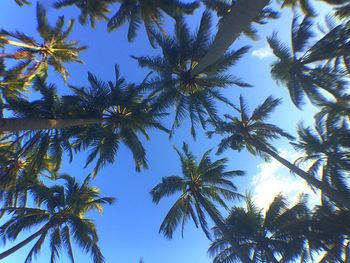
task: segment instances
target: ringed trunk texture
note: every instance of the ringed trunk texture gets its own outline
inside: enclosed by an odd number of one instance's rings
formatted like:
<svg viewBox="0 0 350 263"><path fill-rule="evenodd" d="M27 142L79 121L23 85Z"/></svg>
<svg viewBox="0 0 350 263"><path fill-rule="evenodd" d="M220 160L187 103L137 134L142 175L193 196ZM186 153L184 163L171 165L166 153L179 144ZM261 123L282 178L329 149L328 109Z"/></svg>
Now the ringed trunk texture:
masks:
<svg viewBox="0 0 350 263"><path fill-rule="evenodd" d="M258 149L268 154L289 169L294 173L298 175L305 180L311 185L319 189L329 198L335 202L350 210L350 200L337 191L324 184L322 181L320 181L311 175L290 162L277 154L277 153L270 149L266 146L261 143L256 141L252 141L252 144Z"/></svg>
<svg viewBox="0 0 350 263"><path fill-rule="evenodd" d="M18 250L26 245L39 236L43 234L50 228L51 224L49 223L33 234L21 242L9 249L1 253L0 254L0 260L1 260L17 251Z"/></svg>
<svg viewBox="0 0 350 263"><path fill-rule="evenodd" d="M216 225L220 230L224 237L231 245L233 250L244 263L252 263L252 261L249 257L248 255L244 255L240 249L236 245L236 241L234 241L231 237L229 229L227 227L223 221L214 213L209 205L208 205L206 200L199 194L195 196L201 204L202 204L204 208Z"/></svg>
<svg viewBox="0 0 350 263"><path fill-rule="evenodd" d="M79 119L50 119L28 118L0 118L0 132L15 132L27 130L37 130L54 129L58 129L71 127L76 126L80 126L99 123L102 122L102 119L93 118Z"/></svg>
<svg viewBox="0 0 350 263"><path fill-rule="evenodd" d="M192 77L193 76L205 70L209 66L217 61L227 50L230 46L240 35L253 21L262 12L263 8L269 4L270 0L238 0L233 6L231 11L223 17L217 33L213 42L207 53L199 62L194 68L191 73Z"/></svg>

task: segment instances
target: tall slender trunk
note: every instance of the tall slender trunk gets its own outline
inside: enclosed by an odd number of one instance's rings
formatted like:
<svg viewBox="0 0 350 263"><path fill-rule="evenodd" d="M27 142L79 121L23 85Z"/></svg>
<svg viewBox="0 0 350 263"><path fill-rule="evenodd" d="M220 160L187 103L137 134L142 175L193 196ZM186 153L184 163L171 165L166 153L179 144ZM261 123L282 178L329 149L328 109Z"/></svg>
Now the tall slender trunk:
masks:
<svg viewBox="0 0 350 263"><path fill-rule="evenodd" d="M203 71L209 66L217 61L227 50L230 46L240 35L253 21L261 12L265 6L267 6L270 0L237 0L234 4L231 11L222 18L218 31L212 44L207 53L199 62L196 66L191 72L192 77L193 76Z"/></svg>
<svg viewBox="0 0 350 263"><path fill-rule="evenodd" d="M83 119L85 118L67 119L51 119L29 118L0 118L0 132L16 132L26 130L36 130L53 129L68 128L66 127L81 126L90 124L94 124L102 122L102 119L94 118L89 118Z"/></svg>
<svg viewBox="0 0 350 263"><path fill-rule="evenodd" d="M237 245L236 241L231 238L231 236L230 232L228 228L225 224L210 207L204 197L197 193L196 197L201 204L209 215L216 225L220 230L226 240L230 243L232 248L238 257L245 263L252 263L252 262L248 255L245 255Z"/></svg>
<svg viewBox="0 0 350 263"><path fill-rule="evenodd" d="M12 254L29 243L36 238L47 231L51 226L51 223L48 223L39 230L21 242L7 250L1 253L0 254L0 260L1 260L8 256Z"/></svg>
<svg viewBox="0 0 350 263"><path fill-rule="evenodd" d="M311 175L285 159L277 154L276 152L272 150L262 143L256 140L250 140L250 143L260 150L268 154L289 169L294 173L298 175L305 180L311 185L319 189L329 198L335 202L350 210L350 200L337 191L328 186Z"/></svg>

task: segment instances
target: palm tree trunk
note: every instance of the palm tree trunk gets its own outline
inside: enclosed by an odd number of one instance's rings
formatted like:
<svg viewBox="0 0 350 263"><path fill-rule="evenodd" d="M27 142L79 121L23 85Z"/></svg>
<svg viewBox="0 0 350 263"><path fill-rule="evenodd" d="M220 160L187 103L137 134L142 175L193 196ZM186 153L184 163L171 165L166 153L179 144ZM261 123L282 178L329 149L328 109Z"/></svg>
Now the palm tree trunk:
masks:
<svg viewBox="0 0 350 263"><path fill-rule="evenodd" d="M207 53L199 62L196 66L191 72L192 76L196 75L204 70L209 66L217 61L227 50L230 46L240 35L253 21L261 12L265 6L267 6L270 0L237 0L234 4L231 11L222 18L218 31L212 44Z"/></svg>
<svg viewBox="0 0 350 263"><path fill-rule="evenodd" d="M252 262L248 255L244 255L239 247L237 247L236 241L234 241L231 237L231 236L230 232L228 228L225 224L211 208L208 204L204 197L199 194L195 195L198 200L198 201L204 208L214 222L215 224L220 230L226 240L231 244L232 248L238 257L245 263L252 263Z"/></svg>
<svg viewBox="0 0 350 263"><path fill-rule="evenodd" d="M254 140L250 140L251 144L258 149L266 153L275 159L289 169L294 173L298 175L305 180L311 185L319 189L329 198L335 202L350 210L350 200L337 191L328 186L311 175L290 162L283 158L275 152L262 143L258 141Z"/></svg>
<svg viewBox="0 0 350 263"><path fill-rule="evenodd" d="M0 254L0 260L1 260L8 256L12 254L29 243L36 238L48 230L51 226L51 222L49 222L38 231L33 234L21 242L9 249L1 253Z"/></svg>
<svg viewBox="0 0 350 263"><path fill-rule="evenodd" d="M95 118L63 119L51 119L29 118L0 118L0 132L16 132L26 130L36 130L53 129L68 128L66 127L81 126L90 124L94 124L102 122L102 119Z"/></svg>

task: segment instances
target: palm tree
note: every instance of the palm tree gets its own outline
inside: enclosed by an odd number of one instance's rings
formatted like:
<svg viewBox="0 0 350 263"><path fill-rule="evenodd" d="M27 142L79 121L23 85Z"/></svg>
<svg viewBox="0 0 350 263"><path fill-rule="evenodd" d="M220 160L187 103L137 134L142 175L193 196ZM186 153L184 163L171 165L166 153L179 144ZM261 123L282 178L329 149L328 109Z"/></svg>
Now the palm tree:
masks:
<svg viewBox="0 0 350 263"><path fill-rule="evenodd" d="M139 134L142 134L148 141L150 138L147 130L155 128L168 133L170 131L160 123L160 119L167 114L160 110L153 109L153 104L152 99L142 97L143 93L139 86L132 84L127 84L124 79L120 77L119 69L116 65L115 70L116 79L115 83L99 81L95 76L89 74L90 89L72 87L75 94L72 96L66 96L65 100L69 110L72 118L83 118L87 119L92 118L96 120L86 127L82 126L74 126L68 133L76 139L72 142L75 150L91 148L90 154L87 158L86 166L97 158L94 174L107 163L113 163L121 141L125 144L132 152L136 166L136 170L139 171L143 168L148 168L145 150L139 138Z"/></svg>
<svg viewBox="0 0 350 263"><path fill-rule="evenodd" d="M320 175L323 181L334 189L341 193L348 198L350 198L350 190L347 182L348 172L350 169L350 157L349 150L350 146L348 138L349 138L349 132L346 127L338 127L333 130L329 130L321 123L317 123L315 126L315 131L309 127L304 127L301 123L298 128L299 141L291 144L298 150L303 151L305 155L297 159L296 163L306 163L310 165L308 172L316 177Z"/></svg>
<svg viewBox="0 0 350 263"><path fill-rule="evenodd" d="M41 93L41 97L33 101L29 101L21 97L14 99L8 98L6 108L14 113L14 118L4 119L0 120L5 123L4 130L7 131L9 136L13 136L11 144L15 145L19 145L15 160L24 158L30 167L34 170L40 170L48 159L51 163L51 172L56 173L61 167L63 151L67 151L70 155L70 159L72 159L72 151L69 139L66 130L58 128L53 125L48 126L57 119L61 119L68 122L73 126L74 122L67 119L67 114L65 104L62 99L57 93L57 88L53 85L47 85L41 78L36 78L33 84L33 88ZM6 128L7 123L9 125L7 130ZM15 133L20 130L20 133ZM65 127L69 127L67 124Z"/></svg>
<svg viewBox="0 0 350 263"><path fill-rule="evenodd" d="M37 42L34 38L30 37L23 33L19 32L9 32L3 29L0 33L0 41L4 46L8 45L16 47L17 49L10 53L4 53L0 56L21 61L11 69L9 69L5 72L5 76L9 75L12 71L16 71L18 67L22 67L22 74L13 79L9 79L12 81L19 79L23 85L28 85L35 76L39 76L42 77L47 75L48 66L52 66L54 70L62 76L65 81L69 73L64 66L64 63L69 62L74 62L83 63L78 57L80 52L87 48L83 46L78 46L78 41L66 41L72 31L74 25L74 21L70 19L67 30L63 30L64 22L64 18L63 16L59 18L54 26L50 26L47 18L45 9L38 2L37 9L37 21L38 25L37 30L43 40L42 43ZM1 86L8 84L6 81Z"/></svg>
<svg viewBox="0 0 350 263"><path fill-rule="evenodd" d="M226 135L221 141L218 148L218 154L229 148L240 151L245 148L254 155L258 155L267 160L272 157L286 167L292 172L308 182L311 185L319 189L333 201L338 203L347 208L350 209L350 202L349 198L316 178L311 174L306 172L279 155L276 149L271 145L270 140L284 137L291 140L293 137L278 127L265 121L276 107L281 103L281 99L275 99L270 96L261 104L255 109L251 115L249 114L247 106L242 96L240 96L240 106L235 108L240 116L236 117L226 114L225 117L228 121L222 121L216 124L215 130L208 133L209 137L215 134Z"/></svg>
<svg viewBox="0 0 350 263"><path fill-rule="evenodd" d="M79 22L84 25L89 21L92 28L95 26L96 21L108 21L108 16L110 12L109 6L119 1L120 0L58 0L54 2L54 7L59 9L60 8L73 5L80 9Z"/></svg>
<svg viewBox="0 0 350 263"><path fill-rule="evenodd" d="M184 226L187 220L191 218L197 227L200 226L209 239L210 235L206 218L206 213L222 231L226 235L228 230L224 223L218 210L215 205L216 202L224 208L227 208L224 199L233 200L242 197L236 191L236 186L229 180L238 175L244 175L244 172L239 170L226 171L226 164L228 160L224 158L213 162L210 157L211 150L206 151L199 162L197 162L195 156L190 152L186 143L184 143L182 148L183 152L179 151L176 147L175 149L180 158L183 176L173 176L163 177L161 183L157 185L151 190L152 200L156 204L165 197L180 193L179 197L169 211L166 216L160 227L160 231L168 238L172 238L174 230L181 224L183 235ZM237 250L237 251L244 260L246 257ZM232 246L236 249L236 244L232 241Z"/></svg>
<svg viewBox="0 0 350 263"><path fill-rule="evenodd" d="M32 258L39 252L46 238L50 236L51 262L55 262L56 257L59 257L61 248L65 247L72 262L75 262L73 252L71 241L71 235L78 245L87 252L90 252L94 262L96 263L105 261L98 245L98 236L95 225L93 221L83 216L90 211L96 210L101 213L105 204L112 204L115 199L110 197L101 197L99 189L90 185L90 177L88 176L82 184L77 183L75 179L68 175L63 175L59 177L65 180L65 186L54 185L50 187L41 184L37 184L30 187L30 191L34 198L35 202L40 208L32 207L34 208L25 207L21 208L11 207L5 207L2 209L12 214L11 218L0 227L1 234L5 239L13 240L17 238L20 233L33 227L41 226L37 231L16 245L5 251L0 254L0 259L4 259L37 238L38 238L28 255L25 262L31 262Z"/></svg>
<svg viewBox="0 0 350 263"><path fill-rule="evenodd" d="M249 254L253 262L293 262L302 255L305 250L304 246L305 240L304 233L309 220L308 215L308 210L305 198L301 199L289 209L286 200L282 195L277 195L265 213L255 205L250 196L246 197L246 207L233 207L225 222L229 229L232 237L241 248ZM215 227L215 239L209 249L209 254L214 257L213 263L221 263L236 262L239 258L231 246L229 242L222 233L219 228Z"/></svg>
<svg viewBox="0 0 350 263"><path fill-rule="evenodd" d="M99 80L89 72L88 79L91 87L87 88L70 87L75 94L59 98L53 85L48 87L40 80L38 88L42 93L43 98L33 102L29 102L25 100L18 100L11 102L9 107L17 114L18 118L0 118L0 131L13 132L23 131L23 136L29 136L28 145L39 149L42 154L48 151L52 152L59 161L64 149L71 152L71 145L76 150L92 148L88 157L87 165L98 157L94 174L106 163L112 163L121 141L132 151L135 161L137 170L147 166L145 151L139 138L138 133L142 134L148 139L147 129L154 128L169 132L158 120L166 114L156 110L152 110L151 100L143 97L142 90L136 84L126 84L124 79L120 76L118 65L115 69L116 81L107 83ZM42 146L39 147L38 141L43 142ZM73 145L69 142L74 139Z"/></svg>
<svg viewBox="0 0 350 263"><path fill-rule="evenodd" d="M153 35L154 33L155 27L162 32L166 38L167 34L162 26L163 16L163 12L174 18L183 14L192 14L197 7L199 6L197 1L194 2L184 3L178 0L118 0L120 3L119 9L110 19L107 26L109 31L111 31L122 26L127 21L129 22L128 35L128 42L133 41L136 35L138 29L143 22L149 39L153 47L155 46L155 39Z"/></svg>
<svg viewBox="0 0 350 263"><path fill-rule="evenodd" d="M178 19L175 28L175 38L165 38L160 34L155 35L159 45L162 48L163 56L150 57L151 56L135 57L141 67L146 67L159 74L146 82L144 88L152 90L152 96L158 96L154 108L164 109L174 104L175 108L175 115L172 130L172 134L176 128L180 126L183 119L189 116L191 123L191 133L194 138L196 134L195 127L199 122L204 129L207 116L213 121L217 121L219 118L215 104L215 100L230 104L229 100L220 93L221 89L233 84L243 87L249 86L237 78L225 73L240 57L248 51L248 47L244 47L236 51L227 52L215 63L200 73L192 77L190 72L209 49L211 16L208 12L204 12L200 24L197 34L190 34L188 28L182 19Z"/></svg>
<svg viewBox="0 0 350 263"><path fill-rule="evenodd" d="M302 105L304 96L307 95L311 102L315 104L327 100L321 92L325 91L330 95L337 97L341 97L346 87L346 82L343 80L344 74L343 70L331 66L326 63L322 65L318 62L324 62L344 54L344 49L347 45L344 37L337 37L336 30L345 35L345 28L338 28L334 31L332 31L314 44L308 49L308 43L313 35L311 29L312 25L312 21L310 17L305 17L299 25L298 18L294 17L292 25L292 51L278 40L276 32L268 38L268 42L274 53L278 57L278 61L271 65L271 75L276 80L287 87L293 102L299 109ZM298 56L301 51L305 55ZM315 66L308 66L310 64Z"/></svg>
<svg viewBox="0 0 350 263"><path fill-rule="evenodd" d="M316 206L312 214L307 228L305 232L305 236L307 240L308 253L308 257L313 260L313 255L317 254L321 256L319 262L347 262L349 259L349 240L350 232L349 225L344 223L350 219L349 211L335 208L335 207L327 202L323 202L322 206Z"/></svg>

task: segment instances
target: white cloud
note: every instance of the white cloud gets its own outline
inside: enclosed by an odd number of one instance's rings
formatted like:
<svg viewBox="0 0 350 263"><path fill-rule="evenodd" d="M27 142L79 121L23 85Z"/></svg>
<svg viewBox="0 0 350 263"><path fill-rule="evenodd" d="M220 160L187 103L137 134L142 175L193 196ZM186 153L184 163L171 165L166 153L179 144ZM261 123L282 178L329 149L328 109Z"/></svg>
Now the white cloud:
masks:
<svg viewBox="0 0 350 263"><path fill-rule="evenodd" d="M253 178L251 185L251 191L254 201L257 205L266 210L277 194L281 193L292 203L296 201L301 193L309 194L309 204L314 205L318 203L319 199L318 195L314 193L304 180L300 178L296 175L290 174L289 170L273 158L271 162L265 162L258 165L259 172ZM294 160L300 156L283 150L280 151L280 155L289 160Z"/></svg>
<svg viewBox="0 0 350 263"><path fill-rule="evenodd" d="M273 53L271 49L269 49L271 48L267 46L253 51L252 56L256 57L262 60L263 59L269 58L269 57L273 56Z"/></svg>

